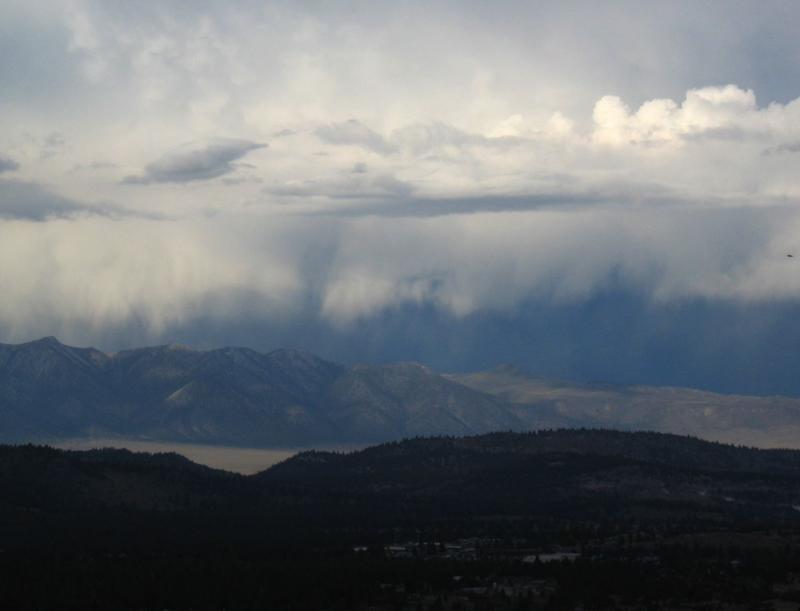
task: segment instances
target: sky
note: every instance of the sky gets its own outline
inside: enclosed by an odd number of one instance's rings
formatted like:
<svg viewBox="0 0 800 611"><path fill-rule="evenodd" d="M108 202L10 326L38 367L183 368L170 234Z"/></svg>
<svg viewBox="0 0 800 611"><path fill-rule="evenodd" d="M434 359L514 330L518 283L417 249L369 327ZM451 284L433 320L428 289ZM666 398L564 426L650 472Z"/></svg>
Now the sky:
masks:
<svg viewBox="0 0 800 611"><path fill-rule="evenodd" d="M108 350L174 341L202 347L242 345L265 351L281 346L302 347L342 362L417 360L443 370L473 370L508 361L541 376L623 383L688 385L732 392L800 394L800 37L800 5L793 1L557 2L135 2L3 0L0 11L0 342L21 342L47 335Z"/></svg>

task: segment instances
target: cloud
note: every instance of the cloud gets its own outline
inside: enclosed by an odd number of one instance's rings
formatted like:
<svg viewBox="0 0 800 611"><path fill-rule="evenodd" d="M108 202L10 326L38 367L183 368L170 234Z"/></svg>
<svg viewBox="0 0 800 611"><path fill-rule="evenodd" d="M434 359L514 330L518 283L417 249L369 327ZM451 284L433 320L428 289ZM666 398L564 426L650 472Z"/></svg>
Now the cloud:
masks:
<svg viewBox="0 0 800 611"><path fill-rule="evenodd" d="M518 139L513 136L505 135L489 137L465 131L441 121L436 121L431 123L409 125L392 132L390 140L396 146L416 155L423 155L433 151L439 151L449 149L463 149L471 147L496 147L505 148L518 144ZM501 131L507 128L506 120L498 127Z"/></svg>
<svg viewBox="0 0 800 611"><path fill-rule="evenodd" d="M0 155L0 173L17 171L16 170L20 168L18 163L12 159L1 154Z"/></svg>
<svg viewBox="0 0 800 611"><path fill-rule="evenodd" d="M379 154L384 155L394 152L395 148L380 135L356 119L352 119L342 122L332 123L318 127L314 132L317 137L330 144L340 146L358 146Z"/></svg>
<svg viewBox="0 0 800 611"><path fill-rule="evenodd" d="M346 217L376 216L394 218L426 218L474 214L487 212L508 213L563 208L592 206L623 203L623 199L611 197L608 193L577 192L573 193L565 192L537 193L515 195L511 194L498 195L432 198L423 198L415 197L407 190L398 194L406 197L385 198L379 204L371 203L338 208L334 210L324 209L309 213L317 216L331 215ZM297 191L294 196L312 195L313 191ZM378 197L381 193L374 190L371 196Z"/></svg>
<svg viewBox="0 0 800 611"><path fill-rule="evenodd" d="M441 121L408 125L394 130L387 136L382 135L355 118L344 122L330 124L318 127L314 132L317 137L329 144L337 146L347 145L360 147L380 155L388 155L401 151L414 155L423 155L435 151L443 151L447 149L464 149L472 146L507 147L516 143L518 139L507 134L490 137L465 131ZM507 129L506 125L501 125L500 130Z"/></svg>
<svg viewBox="0 0 800 611"><path fill-rule="evenodd" d="M415 321L402 312L424 312L433 352L487 349L493 336L519 342L520 351L537 345L536 313L563 326L590 327L594 304L609 292L633 295L644 337L654 332L646 311L700 301L766 312L776 303L800 303L797 268L785 254L800 251L800 186L795 159L800 137L800 40L796 34L800 6L785 2L766 11L745 2L660 3L657 8L633 0L557 3L427 3L380 4L367 11L344 11L335 3L254 2L130 4L78 0L66 3L0 2L0 56L15 59L0 65L3 121L0 148L21 165L0 187L0 277L4 278L0 328L15 337L67 332L82 343L100 337L133 344L182 332L226 344L238 328L244 341L291 340L293 331L310 329L338 346L360 344L373 357L393 353ZM503 320L521 332L486 333L471 347L458 347L469 321L491 327ZM609 333L627 333L625 316L610 313L621 301L608 301ZM394 315L411 323L384 337L381 322L391 327ZM195 184L203 188L157 189L170 184ZM219 140L219 134L242 135L244 140ZM271 148L252 154L265 140Z"/></svg>
<svg viewBox="0 0 800 611"><path fill-rule="evenodd" d="M65 136L59 132L51 132L45 136L41 145L41 150L40 157L44 160L63 154L67 147L67 142Z"/></svg>
<svg viewBox="0 0 800 611"><path fill-rule="evenodd" d="M739 141L772 137L785 138L785 131L797 132L794 122L800 115L800 104L796 101L787 105L773 104L766 108L758 108L754 91L742 89L734 84L720 87L707 87L689 90L681 104L671 99L654 99L646 101L634 113L618 96L604 96L594 105L593 116L594 124L593 139L596 143L611 145L660 144L675 144L683 140L718 139Z"/></svg>
<svg viewBox="0 0 800 611"><path fill-rule="evenodd" d="M313 179L286 183L265 188L264 193L283 197L300 198L322 197L330 199L344 199L351 200L370 199L383 201L409 197L414 191L413 185L403 181L399 180L390 174L383 173L369 174L365 172L357 171L331 178Z"/></svg>
<svg viewBox="0 0 800 611"><path fill-rule="evenodd" d="M278 226L259 236L252 235L245 222L228 224L223 231L211 220L181 223L135 218L121 220L96 216L80 216L35 223L8 221L0 223L0 275L4 280L4 297L0 302L0 317L7 337L35 334L48 325L65 337L74 337L76 332L98 334L132 326L152 338L184 322L205 317L224 320L231 315L245 315L252 308L268 307L276 321L297 298L298 278L294 261L286 255L285 248L295 232ZM254 266L252 255L264 260ZM258 242L263 237L270 237L269 243Z"/></svg>
<svg viewBox="0 0 800 611"><path fill-rule="evenodd" d="M765 150L764 155L785 154L800 153L800 141L796 141L794 142L789 142L783 143Z"/></svg>
<svg viewBox="0 0 800 611"><path fill-rule="evenodd" d="M127 184L182 183L216 178L233 172L236 168L234 162L253 150L266 147L267 145L246 140L228 139L212 139L205 143L185 145L164 155L159 159L147 165L143 174L125 178L123 182Z"/></svg>
<svg viewBox="0 0 800 611"><path fill-rule="evenodd" d="M43 186L35 183L7 179L0 181L0 219L16 219L34 221L43 221L56 218L68 218L87 213L98 214L98 208L88 206L53 193Z"/></svg>

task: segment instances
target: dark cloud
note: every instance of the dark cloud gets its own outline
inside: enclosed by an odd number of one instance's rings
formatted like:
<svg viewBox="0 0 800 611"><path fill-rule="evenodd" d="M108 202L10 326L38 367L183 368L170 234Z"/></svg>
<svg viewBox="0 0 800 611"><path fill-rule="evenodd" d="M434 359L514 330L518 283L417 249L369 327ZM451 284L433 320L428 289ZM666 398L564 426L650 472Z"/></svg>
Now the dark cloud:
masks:
<svg viewBox="0 0 800 611"><path fill-rule="evenodd" d="M343 217L374 216L400 218L424 218L492 212L521 212L552 208L556 209L583 208L594 206L637 205L645 203L649 206L657 207L665 205L686 203L684 197L660 185L638 184L626 186L609 185L605 187L564 189L531 193L503 193L488 195L432 198L428 197L413 197L413 193L397 192L390 197L380 197L381 193L374 189L370 194L374 200L332 210L316 211L310 214L323 216L332 215ZM323 189L323 184L317 183L313 185L297 185L295 189L287 188L270 190L275 194L303 196L332 193ZM564 183L574 182L574 178L567 176L562 178ZM366 199L362 196L347 194L354 199ZM706 203L710 202L712 198L707 198Z"/></svg>
<svg viewBox="0 0 800 611"><path fill-rule="evenodd" d="M0 155L0 173L7 172L11 172L16 170L20 167L18 163L12 159L1 154Z"/></svg>
<svg viewBox="0 0 800 611"><path fill-rule="evenodd" d="M783 143L774 147L764 150L763 154L768 155L785 154L800 153L800 141L793 142Z"/></svg>
<svg viewBox="0 0 800 611"><path fill-rule="evenodd" d="M332 145L352 145L361 147L382 155L390 154L397 149L382 136L357 120L351 119L347 121L321 126L315 130L315 134L322 140Z"/></svg>
<svg viewBox="0 0 800 611"><path fill-rule="evenodd" d="M47 159L58 155L64 152L67 146L67 142L65 136L59 132L52 132L44 138L42 143L41 156L42 159Z"/></svg>
<svg viewBox="0 0 800 611"><path fill-rule="evenodd" d="M251 175L238 176L223 178L222 180L223 184L230 186L240 185L245 184L260 184L264 182L260 177Z"/></svg>
<svg viewBox="0 0 800 611"><path fill-rule="evenodd" d="M142 213L125 208L112 203L104 203L100 205L92 205L76 201L53 192L41 184L10 179L0 180L0 219L13 220L24 220L41 222L53 219L73 218L81 216L98 216L115 219L126 218L142 218L156 220L163 219L163 216L150 213Z"/></svg>
<svg viewBox="0 0 800 611"><path fill-rule="evenodd" d="M72 168L71 172L79 172L89 170L107 170L117 168L118 164L110 162L96 161L86 164L77 164Z"/></svg>
<svg viewBox="0 0 800 611"><path fill-rule="evenodd" d="M404 304L361 319L356 327L334 328L314 316L312 306L295 321L279 325L252 312L228 321L204 317L167 331L157 342L174 342L206 347L241 345L264 351L287 346L306 349L336 361L352 363L363 362L419 361L444 372L475 371L510 362L542 378L595 382L699 387L719 392L800 395L798 346L800 329L795 323L800 312L800 302L778 301L758 307L721 300L688 299L659 305L629 288L613 287L578 302L558 303L530 300L507 312L481 312L459 318L428 304ZM101 348L116 350L154 341L136 328L108 329Z"/></svg>
<svg viewBox="0 0 800 611"><path fill-rule="evenodd" d="M711 140L735 142L743 142L756 139L764 139L768 138L767 132L749 129L739 126L731 125L729 126L711 128L681 135L681 139L692 142L712 141Z"/></svg>
<svg viewBox="0 0 800 611"><path fill-rule="evenodd" d="M606 198L596 194L571 194L559 192L523 195L472 196L443 198L410 198L400 201L382 202L376 205L356 206L337 210L336 214L342 216L352 216L415 217L419 218L491 212L515 212L541 209L551 207L582 206L607 202Z"/></svg>
<svg viewBox="0 0 800 611"><path fill-rule="evenodd" d="M7 219L20 219L34 221L42 221L52 218L65 218L88 212L97 213L97 209L90 207L53 193L39 184L14 180L1 180L0 185L0 218Z"/></svg>
<svg viewBox="0 0 800 611"><path fill-rule="evenodd" d="M293 198L310 197L322 197L330 199L353 200L373 200L392 201L400 199L404 202L414 193L414 186L410 183L397 179L393 175L385 173L370 173L367 167L363 164L356 164L348 173L330 178L320 179L312 179L270 186L263 190L267 194Z"/></svg>
<svg viewBox="0 0 800 611"><path fill-rule="evenodd" d="M267 145L246 140L234 139L214 139L205 143L188 145L168 153L146 167L143 174L127 177L122 182L126 184L183 183L216 178L233 172L237 167L234 162L253 150L266 147Z"/></svg>

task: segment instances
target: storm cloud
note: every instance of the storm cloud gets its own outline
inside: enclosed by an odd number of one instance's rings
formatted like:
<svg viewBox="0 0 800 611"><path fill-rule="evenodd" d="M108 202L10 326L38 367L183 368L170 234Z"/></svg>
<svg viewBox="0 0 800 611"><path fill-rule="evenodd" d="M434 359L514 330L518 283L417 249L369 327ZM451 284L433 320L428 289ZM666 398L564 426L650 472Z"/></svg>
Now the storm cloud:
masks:
<svg viewBox="0 0 800 611"><path fill-rule="evenodd" d="M443 368L469 368L513 360L549 375L641 382L708 384L751 391L800 392L788 382L800 363L787 347L800 304L800 181L797 170L800 135L800 7L776 2L767 10L751 2L664 3L656 7L632 1L527 3L406 3L394 5L213 2L122 5L90 0L6 4L0 6L0 52L23 63L0 69L4 126L0 136L0 289L0 341L19 341L53 333L65 341L108 348L177 340L202 345L245 343L264 350L289 343L350 360L420 359ZM735 372L766 356L772 344L778 356L749 377Z"/></svg>

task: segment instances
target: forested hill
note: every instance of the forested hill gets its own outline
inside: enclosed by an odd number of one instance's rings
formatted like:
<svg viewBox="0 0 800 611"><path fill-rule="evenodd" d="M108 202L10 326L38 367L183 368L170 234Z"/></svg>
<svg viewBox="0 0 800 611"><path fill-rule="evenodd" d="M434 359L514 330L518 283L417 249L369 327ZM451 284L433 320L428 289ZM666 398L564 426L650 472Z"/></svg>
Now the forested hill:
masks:
<svg viewBox="0 0 800 611"><path fill-rule="evenodd" d="M608 522L740 524L757 522L775 524L800 522L800 452L738 448L675 435L594 430L565 430L534 433L500 433L460 438L419 438L379 445L354 453L304 452L262 473L247 477L198 466L178 456L138 454L122 450L75 452L36 446L0 446L0 509L4 541L21 541L60 532L74 540L83 531L93 540L102 524L108 536L138 538L151 534L186 541L208 538L225 541L233 532L241 540L302 537L314 532L380 532L395 525L474 524L500 517L583 523Z"/></svg>
<svg viewBox="0 0 800 611"><path fill-rule="evenodd" d="M311 474L323 469L339 473L351 472L360 476L369 473L381 478L392 472L381 470L395 463L404 465L412 474L432 470L438 475L471 473L470 465L489 463L497 457L507 457L516 460L557 455L576 457L586 456L614 458L630 462L705 473L734 473L773 476L800 477L800 450L766 450L705 441L693 437L650 432L629 432L595 429L560 429L524 433L500 432L477 436L418 438L386 443L353 453L327 452L314 451L301 453L257 476L261 478L277 478L285 473L298 478L304 473Z"/></svg>

